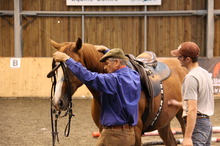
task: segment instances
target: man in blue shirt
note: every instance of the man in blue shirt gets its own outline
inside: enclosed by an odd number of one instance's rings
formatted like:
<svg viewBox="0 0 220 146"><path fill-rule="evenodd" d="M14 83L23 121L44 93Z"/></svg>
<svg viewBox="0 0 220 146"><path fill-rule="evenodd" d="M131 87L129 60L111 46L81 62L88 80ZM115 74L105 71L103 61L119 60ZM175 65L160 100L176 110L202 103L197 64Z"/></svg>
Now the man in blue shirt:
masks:
<svg viewBox="0 0 220 146"><path fill-rule="evenodd" d="M138 104L140 97L141 87L140 78L139 74L135 71L131 69L126 66L126 58L123 51L119 48L115 48L107 52L99 61L105 63L104 68L107 73L101 73L91 72L81 65L81 63L75 61L66 54L59 51L53 54L53 58L57 61L61 61L65 63L68 67L78 79L88 86L92 87L100 92L101 110L100 122L104 129L102 131L96 146L109 145L107 146L124 145L128 146L135 145L135 141L134 126L137 125L138 119Z"/></svg>

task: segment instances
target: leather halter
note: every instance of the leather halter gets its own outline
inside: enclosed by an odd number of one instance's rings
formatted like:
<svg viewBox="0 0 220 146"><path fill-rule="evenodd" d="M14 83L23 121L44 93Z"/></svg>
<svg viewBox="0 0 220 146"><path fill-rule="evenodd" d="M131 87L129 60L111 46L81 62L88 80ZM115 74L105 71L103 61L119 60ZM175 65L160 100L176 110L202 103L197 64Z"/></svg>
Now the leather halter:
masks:
<svg viewBox="0 0 220 146"><path fill-rule="evenodd" d="M64 136L68 137L70 132L70 125L72 116L74 116L74 114L72 112L72 103L71 90L71 86L69 80L68 73L67 75L67 70L63 62L60 62L60 64L56 66L55 63L56 63L53 59L52 66L52 70L47 74L47 78L51 78L52 83L51 92L51 116L52 138L52 142L53 146L55 145L56 138L59 143L59 140L57 128L57 126L58 118L61 117L61 118L66 116L69 115L69 119L67 124L65 128L64 135ZM52 101L55 92L56 84L56 76L55 71L60 67L61 67L63 71L64 75L64 81L66 82L68 91L68 102L69 100L68 106L66 110L66 112L62 117L61 115L61 111L57 111L54 107Z"/></svg>

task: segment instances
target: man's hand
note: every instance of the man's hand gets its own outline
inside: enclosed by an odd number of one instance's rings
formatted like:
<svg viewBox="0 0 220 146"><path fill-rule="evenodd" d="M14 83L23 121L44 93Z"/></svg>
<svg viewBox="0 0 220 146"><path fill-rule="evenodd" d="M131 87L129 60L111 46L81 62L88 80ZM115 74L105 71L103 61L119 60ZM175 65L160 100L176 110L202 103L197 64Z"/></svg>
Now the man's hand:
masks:
<svg viewBox="0 0 220 146"><path fill-rule="evenodd" d="M171 106L182 107L182 102L180 102L174 99L170 99L169 101L168 99L168 105Z"/></svg>
<svg viewBox="0 0 220 146"><path fill-rule="evenodd" d="M105 46L101 45L95 45L97 51L98 50L99 52L106 53L104 52L110 49Z"/></svg>
<svg viewBox="0 0 220 146"><path fill-rule="evenodd" d="M193 143L191 138L184 138L182 144L182 146L193 146Z"/></svg>
<svg viewBox="0 0 220 146"><path fill-rule="evenodd" d="M62 52L58 51L53 54L53 59L58 62L64 62L68 59L71 58L66 54Z"/></svg>

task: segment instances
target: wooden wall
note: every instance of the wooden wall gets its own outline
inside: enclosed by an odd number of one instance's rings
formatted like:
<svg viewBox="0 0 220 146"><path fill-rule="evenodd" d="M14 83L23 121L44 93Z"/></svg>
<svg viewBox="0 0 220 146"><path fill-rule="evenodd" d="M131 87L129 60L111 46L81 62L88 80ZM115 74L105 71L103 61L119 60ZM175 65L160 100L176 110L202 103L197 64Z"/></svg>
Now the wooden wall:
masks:
<svg viewBox="0 0 220 146"><path fill-rule="evenodd" d="M215 48L214 51L214 56L220 56L220 15L216 16L215 17L215 33L214 48ZM220 9L220 2L219 0L215 0L214 10L215 9Z"/></svg>
<svg viewBox="0 0 220 146"><path fill-rule="evenodd" d="M10 64L10 60L15 58L5 57L0 57L0 63L1 67L0 74L0 82L1 80L0 89L0 98L21 98L25 97L30 98L50 98L51 92L50 94L52 84L51 79L46 77L49 72L52 68L51 65L52 61L52 57L24 57L20 58L21 60L20 67L18 68L12 68ZM211 59L205 58L200 58L199 62L201 66L211 73L215 74L214 73L214 69L217 65L220 60L220 57L215 57ZM92 94L89 91L85 85L81 86L83 87L78 88L78 90L74 93L73 98L84 98L88 99L92 98ZM214 91L216 96L220 97L220 92L219 88L215 85ZM213 81L218 78L216 75L214 79L213 77ZM219 82L215 81L216 83L214 84L217 84Z"/></svg>
<svg viewBox="0 0 220 146"><path fill-rule="evenodd" d="M0 16L0 56L5 57L10 56L14 56L14 18L10 16ZM12 10L14 9L14 5L13 0L0 0L0 10Z"/></svg>
<svg viewBox="0 0 220 146"><path fill-rule="evenodd" d="M201 56L205 56L206 28L206 16L157 16L151 17L147 17L147 50L154 51L158 57L170 57L170 51L177 48L179 44L185 41L194 41L201 47ZM82 21L81 17L48 17L26 16L22 16L22 36L23 57L50 57L54 51L49 43L49 39L52 39L58 42L71 41L75 41L78 37L82 37ZM108 46L110 48L118 47L123 49L126 53L130 53L136 55L144 51L144 19L143 15L138 17L85 17L85 42L93 44L100 44ZM0 16L0 56L5 57L14 57L14 27L13 29L14 21L13 16ZM22 11L81 11L81 7L66 6L66 0L22 0ZM207 6L207 0L162 0L162 6L148 6L147 11L159 11L182 10L206 10ZM143 11L145 7L141 6L127 7L119 6L121 7L85 7L85 11ZM219 21L220 16L216 16L215 21L215 31L214 56L220 56L220 19ZM13 10L13 0L0 0L0 10ZM220 0L214 0L215 9L220 9Z"/></svg>
<svg viewBox="0 0 220 146"><path fill-rule="evenodd" d="M10 65L10 59L12 58L6 57L0 57L1 70L0 71L0 82L1 80L0 89L0 97L11 97L15 98L20 97L32 97L49 98L50 96L50 92L51 86L52 84L51 79L46 77L49 72L51 69L52 58L41 58L39 57L35 58L35 57L31 58L29 57L25 58L21 58L21 64L19 68L11 68ZM90 92L88 90L85 85L81 87L74 93L73 97L76 98L91 98L92 96Z"/></svg>

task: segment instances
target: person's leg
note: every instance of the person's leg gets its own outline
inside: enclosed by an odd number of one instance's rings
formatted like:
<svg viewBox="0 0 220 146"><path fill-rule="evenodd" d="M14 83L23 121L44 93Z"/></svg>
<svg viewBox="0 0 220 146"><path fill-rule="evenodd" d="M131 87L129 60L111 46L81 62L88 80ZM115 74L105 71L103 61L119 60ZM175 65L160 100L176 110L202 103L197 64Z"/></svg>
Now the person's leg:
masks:
<svg viewBox="0 0 220 146"><path fill-rule="evenodd" d="M105 138L108 137L109 137L109 129L103 129L98 139L96 146L105 146Z"/></svg>
<svg viewBox="0 0 220 146"><path fill-rule="evenodd" d="M194 130L194 131L192 136L193 146L207 146L211 145L211 134L209 133L212 133L212 126L210 120L206 118L197 118L196 124Z"/></svg>
<svg viewBox="0 0 220 146"><path fill-rule="evenodd" d="M124 145L129 146L134 146L135 144L135 139L134 128L130 129L103 129L103 130L99 138L96 146L120 146Z"/></svg>
<svg viewBox="0 0 220 146"><path fill-rule="evenodd" d="M211 124L210 130L209 137L207 141L206 146L210 146L211 145L212 133L213 132L212 129L212 124L210 120L210 126Z"/></svg>
<svg viewBox="0 0 220 146"><path fill-rule="evenodd" d="M109 139L110 141L108 142L112 144L112 146L134 146L135 144L135 137L134 128L130 129L116 129L112 130L112 131L111 139Z"/></svg>

